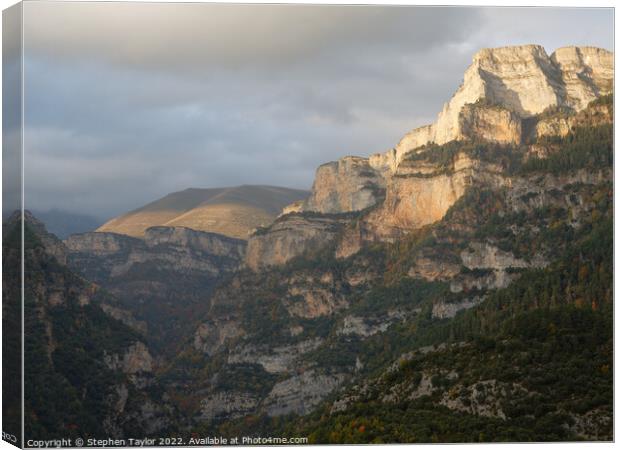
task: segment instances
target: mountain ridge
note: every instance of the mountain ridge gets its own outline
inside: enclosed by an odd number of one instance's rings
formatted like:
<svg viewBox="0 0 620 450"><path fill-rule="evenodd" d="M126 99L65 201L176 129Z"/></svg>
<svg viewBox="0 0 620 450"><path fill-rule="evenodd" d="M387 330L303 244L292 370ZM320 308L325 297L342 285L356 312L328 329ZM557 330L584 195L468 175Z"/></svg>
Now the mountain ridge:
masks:
<svg viewBox="0 0 620 450"><path fill-rule="evenodd" d="M308 195L308 191L265 185L242 185L233 187L213 188L190 188L172 193L129 212L109 220L97 229L98 232L111 232L142 238L146 229L155 226L185 227L199 231L212 232L235 238L247 239L248 234L254 229L270 223L287 204L303 199Z"/></svg>
<svg viewBox="0 0 620 450"><path fill-rule="evenodd" d="M494 105L499 105L523 118L542 113L546 108L564 106L578 111L583 109L593 100L610 92L613 86L613 53L605 49L588 46L574 46L560 47L549 56L541 45L523 45L481 49L473 56L471 65L466 69L462 83L452 97L443 107L434 123L414 129L406 134L392 150L382 154L374 154L369 157L369 163L377 169L394 171L406 153L430 142L441 144L451 141L471 137L461 122L462 109L467 104L473 104L483 99Z"/></svg>

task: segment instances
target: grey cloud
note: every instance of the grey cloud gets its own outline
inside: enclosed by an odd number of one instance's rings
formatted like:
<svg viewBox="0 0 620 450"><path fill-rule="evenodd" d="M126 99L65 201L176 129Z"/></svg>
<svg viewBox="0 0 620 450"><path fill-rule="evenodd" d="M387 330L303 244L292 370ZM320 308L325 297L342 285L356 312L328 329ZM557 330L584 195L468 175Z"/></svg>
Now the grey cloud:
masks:
<svg viewBox="0 0 620 450"><path fill-rule="evenodd" d="M411 51L430 47L462 37L465 28L472 25L480 10L464 8L293 5L254 5L175 3L55 2L26 3L25 18L26 52L54 58L97 58L126 67L187 71L210 68L284 65L320 56L324 53L355 47L359 51L368 51L387 42L406 47ZM441 34L436 33L438 25L442 30Z"/></svg>

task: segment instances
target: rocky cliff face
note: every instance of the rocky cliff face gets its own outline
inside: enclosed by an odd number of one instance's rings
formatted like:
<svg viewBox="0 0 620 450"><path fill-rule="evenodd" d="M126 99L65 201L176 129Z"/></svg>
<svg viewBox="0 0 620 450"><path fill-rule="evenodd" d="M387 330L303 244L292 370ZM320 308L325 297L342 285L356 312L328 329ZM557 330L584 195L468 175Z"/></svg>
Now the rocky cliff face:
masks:
<svg viewBox="0 0 620 450"><path fill-rule="evenodd" d="M74 267L78 268L90 278L96 281L103 281L111 277L125 276L134 266L155 262L160 266L172 270L205 272L217 276L223 271L233 271L244 257L245 247L244 241L212 233L202 232L180 227L151 227L145 231L144 239L140 239L114 233L94 232L69 236L65 243L69 251L69 261Z"/></svg>
<svg viewBox="0 0 620 450"><path fill-rule="evenodd" d="M347 223L355 214L380 204L385 198L387 179L384 172L373 167L367 158L349 156L323 165L318 168L310 196L305 201L292 204L285 208L274 224L253 234L249 240L245 262L248 267L255 270L265 267L282 264L309 251L318 249L334 241L342 229L343 224Z"/></svg>
<svg viewBox="0 0 620 450"><path fill-rule="evenodd" d="M64 242L69 254L69 264L77 269L89 279L98 282L102 281L114 271L116 267L123 265L134 248L142 246L142 242L140 239L114 233L108 233L91 232L69 236Z"/></svg>
<svg viewBox="0 0 620 450"><path fill-rule="evenodd" d="M467 104L462 109L458 119L459 121L458 126L461 131L462 139L493 141L505 144L519 144L522 139L522 121L519 115L509 109L499 106L487 106L483 104Z"/></svg>
<svg viewBox="0 0 620 450"><path fill-rule="evenodd" d="M382 198L385 187L385 178L370 166L367 158L353 157L345 157L336 162L331 162L318 167L310 197L306 201L303 206L303 211L313 211L323 213L338 213L359 211L375 205Z"/></svg>
<svg viewBox="0 0 620 450"><path fill-rule="evenodd" d="M412 229L416 229L440 220L473 182L484 182L499 187L505 183L500 170L495 164L484 162L462 153L458 153L447 165L436 164L424 159L402 162L394 176L389 179L385 201L380 206L370 213L364 221L372 232L373 240L393 240L402 236Z"/></svg>
<svg viewBox="0 0 620 450"><path fill-rule="evenodd" d="M576 47L572 46L558 49L551 56L551 60L561 73L562 83L561 98L567 106L577 110L583 110L592 100L611 91L613 87L614 69L613 53L599 48L591 47Z"/></svg>
<svg viewBox="0 0 620 450"><path fill-rule="evenodd" d="M265 400L265 407L268 416L280 416L293 413L302 415L308 413L330 393L340 385L345 379L344 374L333 374L327 375L314 373L314 371L309 371L300 375L289 378L280 382L275 385Z"/></svg>
<svg viewBox="0 0 620 450"><path fill-rule="evenodd" d="M245 264L250 268L254 270L270 266L283 264L292 259L313 250L322 248L325 244L334 241L346 220L346 217L338 217L299 213L294 213L282 217L275 221L273 225L266 229L254 234L248 242Z"/></svg>
<svg viewBox="0 0 620 450"><path fill-rule="evenodd" d="M576 127L583 126L596 126L613 122L613 112L609 105L603 104L594 104L575 114L568 114L557 111L541 117L535 124L528 136L528 140L534 140L541 137L564 136Z"/></svg>
<svg viewBox="0 0 620 450"><path fill-rule="evenodd" d="M245 253L246 241L212 233L196 231L188 228L159 226L146 229L143 239L113 233L95 232L70 236L66 241L69 265L77 271L114 293L135 318L127 318L124 313L116 308L107 308L108 312L136 329L148 332L147 336L154 345L160 346L172 352L183 338L186 325L192 322L192 313L198 313L208 308L208 300L211 289L221 278L237 270L241 264Z"/></svg>
<svg viewBox="0 0 620 450"><path fill-rule="evenodd" d="M307 251L337 241L337 255L343 258L359 250L364 242L395 240L412 231L440 220L473 183L497 188L510 186L513 181L496 162L465 152L457 152L447 159L436 154L435 146L452 142L492 142L507 146L519 146L550 135L562 136L586 122L592 126L611 122L612 116L610 105L591 103L611 91L613 74L613 54L605 50L589 47L565 47L548 56L541 46L527 45L482 50L476 54L470 67L466 70L463 83L440 113L434 124L416 129L405 135L396 147L388 152L365 158L348 157L320 166L310 196L303 204L294 205L295 217L284 215L275 226L250 238L246 263L252 269L281 264ZM532 145L528 150L532 155L545 156L552 148ZM323 214L323 218L302 219L304 211ZM333 221L338 216L338 227Z"/></svg>
<svg viewBox="0 0 620 450"><path fill-rule="evenodd" d="M392 151L371 156L368 161L374 168L395 170L405 154L430 142L441 144L454 140L478 138L503 142L520 142L519 132L521 120L541 113L548 108L566 107L579 112L593 100L611 92L613 76L613 53L603 49L591 47L570 47L560 48L549 57L541 46L527 45L481 50L474 57L472 63L465 73L463 83L439 114L436 123L415 129L405 135ZM471 109L473 104L478 104L479 108Z"/></svg>
<svg viewBox="0 0 620 450"><path fill-rule="evenodd" d="M434 124L416 129L407 134L396 146L393 157L370 159L376 163L387 160L394 171L406 153L429 142L441 144L454 140L476 137L505 142L507 135L513 137L518 119L534 116L551 107L565 107L578 111L584 109L592 100L611 92L613 76L613 54L603 49L588 47L572 47L560 48L549 57L542 46L535 45L482 49L474 57L472 63L464 75L464 82L439 114ZM499 105L514 114L496 115L489 131L489 121L477 131L470 127L468 117L471 113L465 105L481 102L493 105Z"/></svg>

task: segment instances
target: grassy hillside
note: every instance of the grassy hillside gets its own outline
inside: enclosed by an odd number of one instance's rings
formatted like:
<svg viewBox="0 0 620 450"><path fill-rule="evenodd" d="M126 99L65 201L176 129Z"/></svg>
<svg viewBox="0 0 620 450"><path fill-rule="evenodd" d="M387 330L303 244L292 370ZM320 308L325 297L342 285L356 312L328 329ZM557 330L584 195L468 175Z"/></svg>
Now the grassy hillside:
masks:
<svg viewBox="0 0 620 450"><path fill-rule="evenodd" d="M284 206L307 197L308 191L269 186L249 186L245 185L231 188L189 189L171 194L128 213L112 219L97 229L97 231L113 232L138 237L142 236L147 228L154 226L181 226L201 231L213 232L237 238L247 239L249 232L258 227L270 224L281 211Z"/></svg>

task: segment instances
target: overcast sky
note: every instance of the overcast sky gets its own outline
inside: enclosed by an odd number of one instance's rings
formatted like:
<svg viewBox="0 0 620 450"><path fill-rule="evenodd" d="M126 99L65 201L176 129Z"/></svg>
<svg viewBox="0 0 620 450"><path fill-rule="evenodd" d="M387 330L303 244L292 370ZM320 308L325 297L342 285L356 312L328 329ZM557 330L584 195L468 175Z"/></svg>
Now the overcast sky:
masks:
<svg viewBox="0 0 620 450"><path fill-rule="evenodd" d="M40 210L59 208L105 218L130 210L173 191L194 187L212 187L245 184L267 184L310 189L316 166L345 155L367 155L393 147L407 130L431 122L456 89L474 53L480 48L531 43L542 44L549 53L565 45L593 45L613 50L613 14L612 9L393 7L339 6L25 2L25 91L26 208Z"/></svg>

